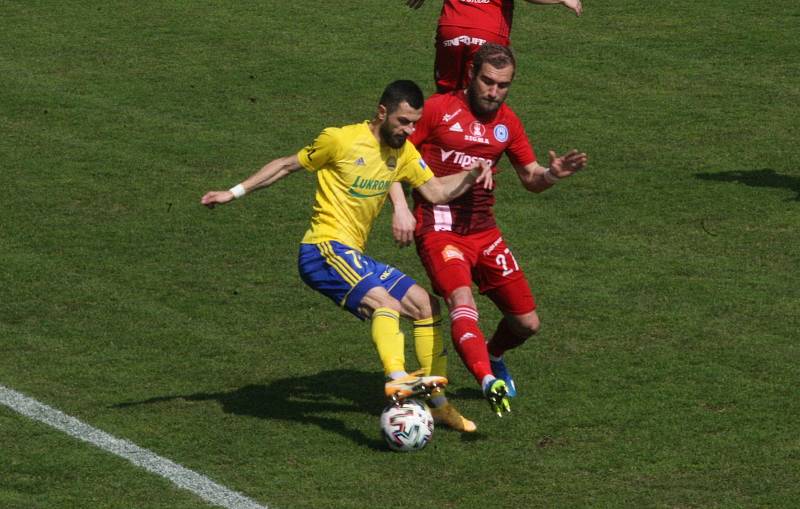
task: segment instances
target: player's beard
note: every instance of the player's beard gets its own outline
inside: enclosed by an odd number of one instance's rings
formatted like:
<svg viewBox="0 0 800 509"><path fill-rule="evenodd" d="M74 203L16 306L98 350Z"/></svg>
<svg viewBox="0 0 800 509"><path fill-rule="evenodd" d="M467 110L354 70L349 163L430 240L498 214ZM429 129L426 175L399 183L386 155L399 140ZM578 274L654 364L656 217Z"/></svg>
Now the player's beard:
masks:
<svg viewBox="0 0 800 509"><path fill-rule="evenodd" d="M403 134L393 134L391 129L386 120L381 125L379 131L380 136L384 143L388 145L392 148L397 149L401 148L407 139L407 135Z"/></svg>
<svg viewBox="0 0 800 509"><path fill-rule="evenodd" d="M470 85L467 89L467 96L471 111L477 116L482 117L488 116L494 114L500 107L503 101L485 99L480 97L474 85Z"/></svg>

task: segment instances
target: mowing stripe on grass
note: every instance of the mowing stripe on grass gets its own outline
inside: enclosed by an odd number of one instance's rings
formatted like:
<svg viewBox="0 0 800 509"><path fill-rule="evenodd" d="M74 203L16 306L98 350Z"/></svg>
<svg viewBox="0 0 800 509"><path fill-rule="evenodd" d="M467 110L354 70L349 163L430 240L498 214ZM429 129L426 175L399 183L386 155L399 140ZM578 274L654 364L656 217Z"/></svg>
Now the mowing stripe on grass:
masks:
<svg viewBox="0 0 800 509"><path fill-rule="evenodd" d="M120 439L84 423L79 420L23 394L0 385L0 403L25 416L48 425L76 438L89 443L129 461L133 464L169 480L179 487L188 490L210 503L230 509L267 509L267 508L242 495L216 483L208 478L138 446L129 441Z"/></svg>

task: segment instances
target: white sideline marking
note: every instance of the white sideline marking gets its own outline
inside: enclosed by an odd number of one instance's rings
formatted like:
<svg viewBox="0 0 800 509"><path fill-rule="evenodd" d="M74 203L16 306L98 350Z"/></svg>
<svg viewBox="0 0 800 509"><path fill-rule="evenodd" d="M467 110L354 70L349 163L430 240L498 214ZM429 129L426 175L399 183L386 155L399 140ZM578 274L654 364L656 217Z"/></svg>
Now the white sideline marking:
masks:
<svg viewBox="0 0 800 509"><path fill-rule="evenodd" d="M46 424L78 439L89 443L129 461L133 464L169 480L182 489L188 490L210 503L230 509L268 509L244 496L216 483L207 477L197 473L158 455L129 441L120 439L86 424L79 420L0 384L0 403L23 415Z"/></svg>

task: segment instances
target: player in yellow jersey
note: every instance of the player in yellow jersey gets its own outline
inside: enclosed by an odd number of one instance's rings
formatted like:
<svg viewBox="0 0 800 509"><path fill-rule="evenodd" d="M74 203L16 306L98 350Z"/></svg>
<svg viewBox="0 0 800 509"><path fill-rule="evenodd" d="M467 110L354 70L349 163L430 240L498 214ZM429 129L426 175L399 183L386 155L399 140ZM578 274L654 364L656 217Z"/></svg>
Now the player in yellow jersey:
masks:
<svg viewBox="0 0 800 509"><path fill-rule="evenodd" d="M301 241L298 268L304 282L362 320L370 319L372 337L388 380L384 389L387 396L408 396L420 389L446 385L446 355L440 323L440 308L437 299L398 269L373 259L364 253L369 232L387 197L390 186L394 181L407 182L432 203L446 203L472 188L475 183L491 188L492 177L490 164L477 162L458 174L435 177L412 144L406 141L421 116L424 97L418 86L411 81L401 80L388 85L381 96L375 116L371 121L337 128L326 128L312 143L295 154L273 160L249 177L229 190L207 192L200 202L211 208L265 187L302 168L316 174L317 186L310 227ZM459 431L475 431L475 424L464 417L448 403L443 391L438 388L431 396L432 413L437 421ZM405 372L404 339L399 326L399 316L413 319L415 350L424 376Z"/></svg>

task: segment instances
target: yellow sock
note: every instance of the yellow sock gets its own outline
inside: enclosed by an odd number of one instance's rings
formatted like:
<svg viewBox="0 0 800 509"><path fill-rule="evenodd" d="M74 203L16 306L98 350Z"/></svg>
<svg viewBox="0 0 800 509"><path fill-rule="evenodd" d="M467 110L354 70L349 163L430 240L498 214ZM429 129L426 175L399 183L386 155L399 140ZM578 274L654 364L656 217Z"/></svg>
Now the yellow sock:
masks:
<svg viewBox="0 0 800 509"><path fill-rule="evenodd" d="M424 370L425 375L431 375L446 376L447 370L447 352L444 347L442 330L441 329L441 317L437 315L430 318L413 321L413 332L415 344L415 349L420 368Z"/></svg>
<svg viewBox="0 0 800 509"><path fill-rule="evenodd" d="M372 338L384 368L384 374L388 376L391 372L405 371L404 356L404 336L400 330L399 325L399 313L389 308L377 308L372 315Z"/></svg>

